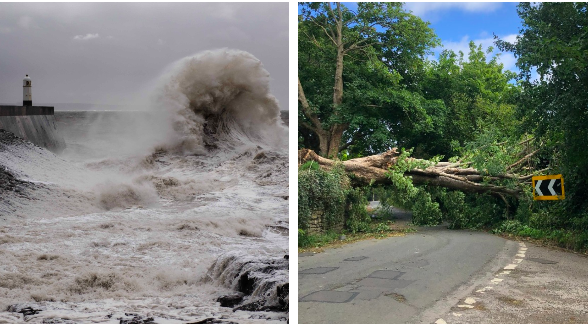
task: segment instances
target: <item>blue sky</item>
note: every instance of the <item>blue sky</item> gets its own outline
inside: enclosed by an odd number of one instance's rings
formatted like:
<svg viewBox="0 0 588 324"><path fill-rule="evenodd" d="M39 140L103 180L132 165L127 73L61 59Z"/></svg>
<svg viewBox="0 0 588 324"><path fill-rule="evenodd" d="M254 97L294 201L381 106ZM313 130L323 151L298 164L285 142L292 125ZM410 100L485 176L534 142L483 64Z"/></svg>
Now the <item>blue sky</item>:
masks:
<svg viewBox="0 0 588 324"><path fill-rule="evenodd" d="M434 49L435 57L444 49L449 49L457 52L461 50L467 55L469 51L469 43L472 39L477 45L482 44L485 51L488 46L494 46L493 33L507 41L514 42L521 26L521 21L516 12L518 2L406 2L404 7L425 21L430 22L430 26L441 40L443 47ZM512 71L519 72L515 65L517 59L510 53L502 53L499 60L504 64L504 68ZM347 7L354 8L355 3L346 3ZM500 53L496 48L493 53Z"/></svg>
<svg viewBox="0 0 588 324"><path fill-rule="evenodd" d="M424 20L430 22L430 26L442 41L443 48L434 49L437 54L443 49L450 49L456 52L460 50L467 54L469 50L468 44L472 39L477 45L482 44L485 50L488 46L494 46L493 33L507 41L514 42L521 26L521 21L516 12L517 2L461 2L457 3L439 2L432 3L418 2L407 2L404 7ZM511 53L501 53L500 60L508 70L518 71L515 66L516 60ZM500 53L497 49L493 53Z"/></svg>

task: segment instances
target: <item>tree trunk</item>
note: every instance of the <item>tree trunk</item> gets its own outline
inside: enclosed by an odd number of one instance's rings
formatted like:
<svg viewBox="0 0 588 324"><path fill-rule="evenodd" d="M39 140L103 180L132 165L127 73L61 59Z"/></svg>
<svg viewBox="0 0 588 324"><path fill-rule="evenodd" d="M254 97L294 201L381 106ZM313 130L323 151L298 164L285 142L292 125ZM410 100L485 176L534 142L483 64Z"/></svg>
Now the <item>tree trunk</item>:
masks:
<svg viewBox="0 0 588 324"><path fill-rule="evenodd" d="M342 104L343 90L343 82L342 78L343 70L344 46L342 39L342 21L341 4L336 2L337 8L337 13L339 17L336 21L336 40L337 54L335 75L334 86L333 101L334 109L336 110L338 105Z"/></svg>
<svg viewBox="0 0 588 324"><path fill-rule="evenodd" d="M331 127L329 132L328 149L327 151L324 151L323 156L333 159L337 159L337 156L339 152L339 148L341 144L343 133L347 127L346 125L336 124Z"/></svg>
<svg viewBox="0 0 588 324"><path fill-rule="evenodd" d="M425 184L468 192L480 193L489 192L495 194L505 194L518 198L522 192L520 189L514 189L496 185L479 183L484 178L478 170L471 168L458 168L459 163L440 162L433 166L424 169L415 169L405 172L405 176L411 177L414 184ZM322 167L326 169L330 169L337 163L341 163L347 173L353 175L353 180L357 185L381 184L392 183L386 174L389 168L396 164L399 156L400 155L396 149L377 155L337 162L317 155L313 150L303 149L299 151L299 165L309 161L315 161ZM506 178L520 180L527 179L513 174L506 174L500 176L488 178L491 180L497 180Z"/></svg>
<svg viewBox="0 0 588 324"><path fill-rule="evenodd" d="M335 74L333 92L333 115L337 117L339 107L343 101L343 81L342 77L343 73L344 49L344 44L342 38L342 27L343 25L341 7L341 3L336 3L336 34L335 44L337 48L337 53ZM339 148L342 140L343 133L348 126L341 124L335 124L330 127L328 141L326 150L323 150L321 143L321 155L330 158L336 159L339 152Z"/></svg>

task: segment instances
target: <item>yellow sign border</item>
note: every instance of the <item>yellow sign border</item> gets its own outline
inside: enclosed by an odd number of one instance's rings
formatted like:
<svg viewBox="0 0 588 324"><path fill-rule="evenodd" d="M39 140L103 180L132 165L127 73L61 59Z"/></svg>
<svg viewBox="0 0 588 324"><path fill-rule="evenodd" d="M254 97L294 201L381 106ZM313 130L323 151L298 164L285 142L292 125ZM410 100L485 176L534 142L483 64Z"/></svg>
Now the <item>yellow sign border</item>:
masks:
<svg viewBox="0 0 588 324"><path fill-rule="evenodd" d="M536 200L561 200L565 199L564 180L562 174L557 175L535 176L532 177L532 183L533 199ZM554 196L550 195L551 196L540 196L536 195L535 184L536 180L550 180L553 179L560 179L561 181L561 187L562 195L558 196L558 195Z"/></svg>

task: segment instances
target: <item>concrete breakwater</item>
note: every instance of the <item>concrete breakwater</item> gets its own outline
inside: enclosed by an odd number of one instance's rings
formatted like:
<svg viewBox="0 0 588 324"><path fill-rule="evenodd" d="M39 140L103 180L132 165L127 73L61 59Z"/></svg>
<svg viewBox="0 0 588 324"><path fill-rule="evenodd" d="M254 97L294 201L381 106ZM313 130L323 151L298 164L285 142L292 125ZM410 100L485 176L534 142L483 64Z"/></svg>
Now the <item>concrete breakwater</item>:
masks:
<svg viewBox="0 0 588 324"><path fill-rule="evenodd" d="M10 132L21 138L29 141L41 147L43 147L55 153L61 153L65 148L65 142L63 136L58 132L54 116L54 107L44 106L0 106L0 128Z"/></svg>

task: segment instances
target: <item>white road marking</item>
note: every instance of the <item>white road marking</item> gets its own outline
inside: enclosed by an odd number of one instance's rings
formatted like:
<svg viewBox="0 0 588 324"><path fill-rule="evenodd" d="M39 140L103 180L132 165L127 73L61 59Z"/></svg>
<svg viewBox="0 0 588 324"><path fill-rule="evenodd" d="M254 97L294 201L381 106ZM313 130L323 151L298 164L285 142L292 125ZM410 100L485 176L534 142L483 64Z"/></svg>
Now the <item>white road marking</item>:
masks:
<svg viewBox="0 0 588 324"><path fill-rule="evenodd" d="M511 273L511 271L504 271L499 274L503 275L507 275Z"/></svg>
<svg viewBox="0 0 588 324"><path fill-rule="evenodd" d="M438 319L435 323L436 324L447 324L447 323L446 321L442 319Z"/></svg>
<svg viewBox="0 0 588 324"><path fill-rule="evenodd" d="M485 287L476 291L476 292L481 293L485 293L485 291L490 290L494 289L492 288L494 287L488 286L486 287Z"/></svg>
<svg viewBox="0 0 588 324"><path fill-rule="evenodd" d="M471 304L469 305L476 303L476 300L474 298L470 297L467 298L463 301L467 304Z"/></svg>
<svg viewBox="0 0 588 324"><path fill-rule="evenodd" d="M459 317L463 315L463 314L455 312L454 312L451 314L457 317Z"/></svg>
<svg viewBox="0 0 588 324"><path fill-rule="evenodd" d="M495 283L495 284L503 281L503 279L502 279L494 278L496 279L492 279L491 282Z"/></svg>
<svg viewBox="0 0 588 324"><path fill-rule="evenodd" d="M521 254L516 254L517 257L524 258L525 256L525 254L523 253Z"/></svg>
<svg viewBox="0 0 588 324"><path fill-rule="evenodd" d="M470 309L475 307L471 305L467 305L463 304L465 305L457 305L458 307L462 308L466 308Z"/></svg>
<svg viewBox="0 0 588 324"><path fill-rule="evenodd" d="M524 260L522 259L515 259L514 262L519 263L520 263Z"/></svg>
<svg viewBox="0 0 588 324"><path fill-rule="evenodd" d="M504 270L513 270L518 266L515 264L510 264L506 266L505 265Z"/></svg>

